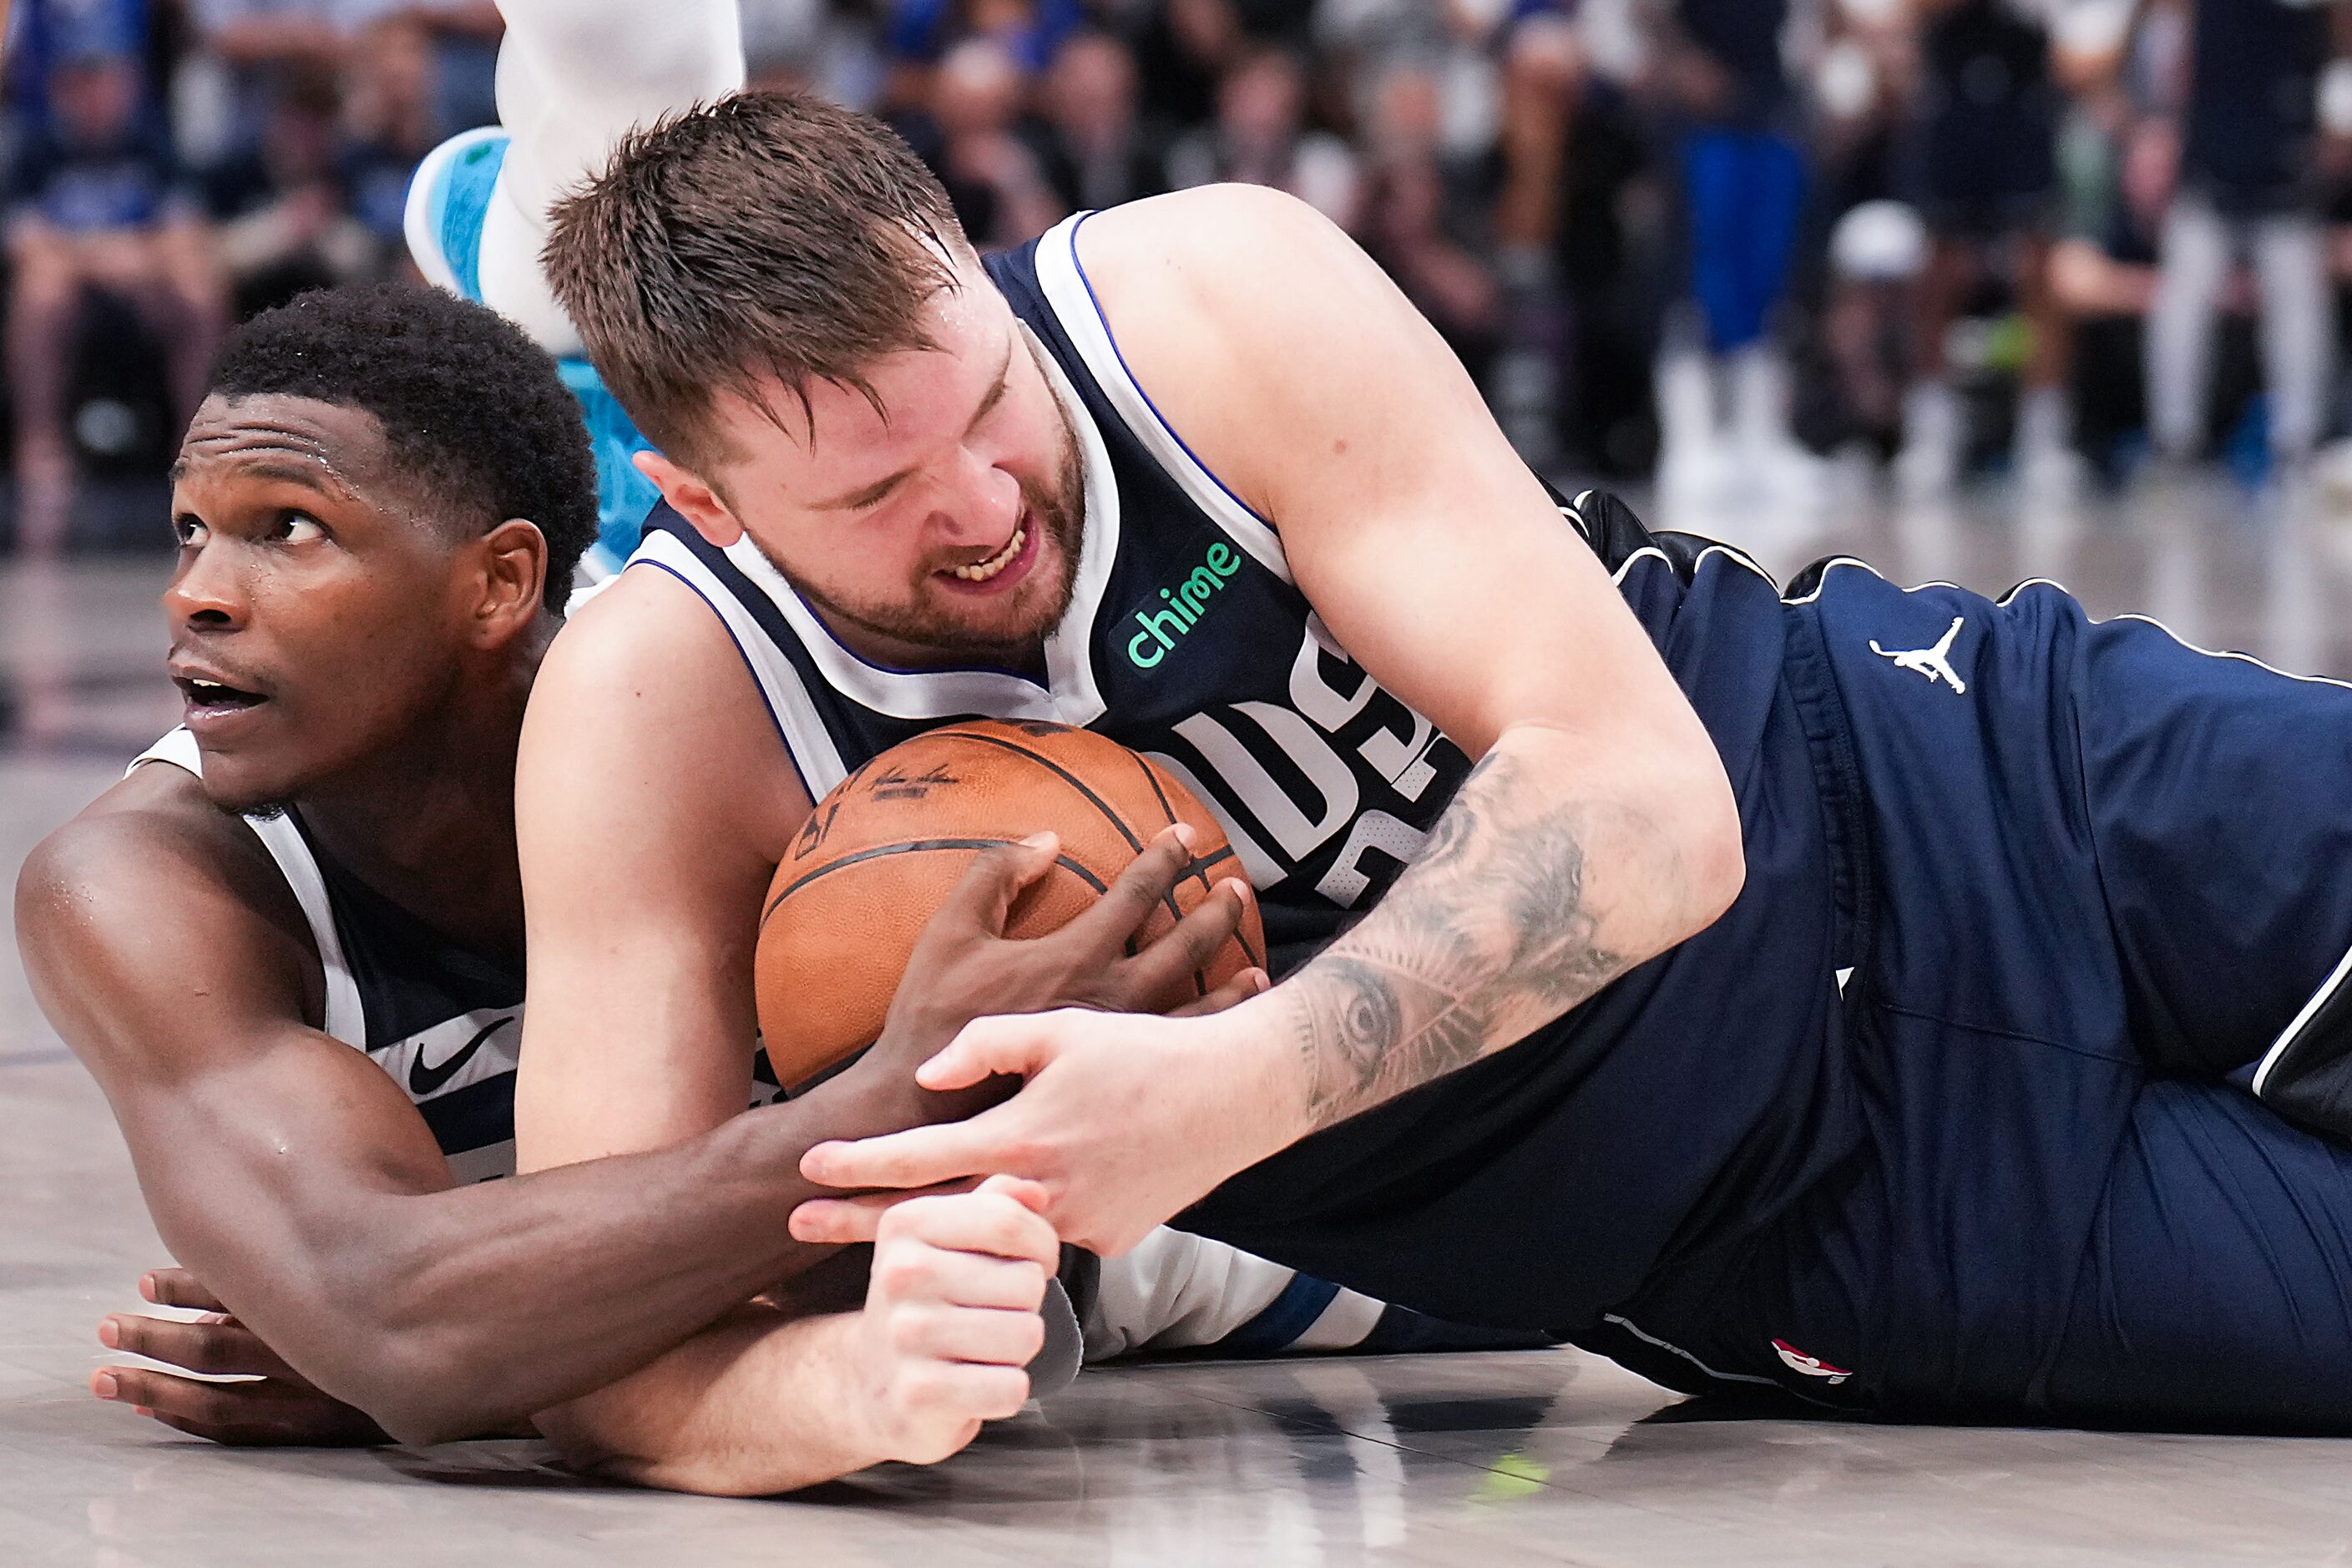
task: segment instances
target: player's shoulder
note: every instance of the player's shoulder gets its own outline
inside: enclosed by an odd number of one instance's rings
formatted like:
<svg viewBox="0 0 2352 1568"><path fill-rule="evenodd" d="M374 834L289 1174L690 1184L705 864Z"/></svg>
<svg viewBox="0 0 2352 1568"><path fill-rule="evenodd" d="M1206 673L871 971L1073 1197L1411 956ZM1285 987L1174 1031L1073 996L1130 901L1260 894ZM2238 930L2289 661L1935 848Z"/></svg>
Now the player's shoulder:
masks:
<svg viewBox="0 0 2352 1568"><path fill-rule="evenodd" d="M245 823L213 805L196 776L167 763L138 766L44 838L24 861L19 885L62 882L102 896L121 885L141 895L185 878L231 882L269 864L266 851Z"/></svg>
<svg viewBox="0 0 2352 1568"><path fill-rule="evenodd" d="M1172 192L1094 213L1078 225L1073 242L1090 285L1119 294L1133 289L1181 290L1202 299L1243 300L1269 289L1311 279L1340 260L1362 256L1345 233L1311 205L1279 190L1252 184L1217 184Z"/></svg>
<svg viewBox="0 0 2352 1568"><path fill-rule="evenodd" d="M789 795L797 784L746 658L713 605L685 580L656 565L635 564L571 614L541 664L527 710L518 774L518 798L531 814L552 791L572 799L571 813L583 809L583 794L594 794L597 816L637 819L646 811L674 808L681 779L757 780L775 774L779 788L718 791L703 805L715 830L720 812L746 816L746 827L772 836L772 826L760 823L772 802ZM573 789L583 776L596 780L593 793Z"/></svg>
<svg viewBox="0 0 2352 1568"><path fill-rule="evenodd" d="M15 895L16 925L26 956L78 975L133 971L166 947L198 946L213 963L249 963L266 953L282 961L308 949L307 922L269 852L243 820L214 805L194 775L166 763L139 766L37 844L20 867ZM201 984L202 975L180 974L175 983Z"/></svg>
<svg viewBox="0 0 2352 1568"><path fill-rule="evenodd" d="M602 702L648 698L669 700L701 689L730 669L741 672L741 660L719 614L697 588L671 572L655 566L635 565L619 573L570 609L563 626L552 641L534 683L531 707L535 711L552 698Z"/></svg>

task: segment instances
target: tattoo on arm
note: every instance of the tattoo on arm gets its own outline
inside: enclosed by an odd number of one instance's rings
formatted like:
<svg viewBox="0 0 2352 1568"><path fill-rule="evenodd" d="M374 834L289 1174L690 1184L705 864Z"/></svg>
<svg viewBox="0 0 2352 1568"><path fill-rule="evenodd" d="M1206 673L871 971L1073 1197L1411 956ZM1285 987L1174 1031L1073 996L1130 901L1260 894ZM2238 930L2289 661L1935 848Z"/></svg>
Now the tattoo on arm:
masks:
<svg viewBox="0 0 2352 1568"><path fill-rule="evenodd" d="M1303 968L1289 983L1298 999L1297 1044L1307 1059L1310 1118L1317 1128L1336 1122L1521 1037L1591 995L1631 964L1600 942L1601 917L1590 904L1585 885L1587 847L1595 832L1634 826L1625 807L1559 803L1552 791L1537 787L1526 763L1497 752L1478 764L1438 821L1422 855L1370 917Z"/></svg>

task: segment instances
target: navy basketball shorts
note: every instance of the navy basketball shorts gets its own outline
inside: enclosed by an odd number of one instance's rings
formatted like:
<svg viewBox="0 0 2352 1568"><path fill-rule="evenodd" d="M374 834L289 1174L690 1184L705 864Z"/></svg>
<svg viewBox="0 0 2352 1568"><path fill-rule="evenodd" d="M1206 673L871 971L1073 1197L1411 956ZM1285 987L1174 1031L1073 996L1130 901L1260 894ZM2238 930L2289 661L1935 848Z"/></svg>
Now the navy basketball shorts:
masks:
<svg viewBox="0 0 2352 1568"><path fill-rule="evenodd" d="M2352 1429L2352 1153L2287 1123L2242 1088L2245 1076L2352 948L2352 689L2196 650L2137 617L2094 624L2061 589L2031 584L2000 604L1948 586L1905 590L1841 563L1793 610L1833 671L1861 782L1867 836L1864 948L1842 986L1861 1139L1857 1152L1763 1229L1660 1275L1588 1342L1666 1383L1696 1391L1768 1385L1831 1405L1885 1416L2195 1428Z"/></svg>

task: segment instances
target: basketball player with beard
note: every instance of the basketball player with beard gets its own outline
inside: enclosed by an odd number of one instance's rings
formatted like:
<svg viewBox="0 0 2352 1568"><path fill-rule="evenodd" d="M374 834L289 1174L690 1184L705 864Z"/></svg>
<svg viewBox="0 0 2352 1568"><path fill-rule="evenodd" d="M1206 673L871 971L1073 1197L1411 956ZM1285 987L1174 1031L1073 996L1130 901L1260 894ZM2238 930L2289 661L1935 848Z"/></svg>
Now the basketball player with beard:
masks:
<svg viewBox="0 0 2352 1568"><path fill-rule="evenodd" d="M932 1200L879 1247L870 1286L856 1261L787 1235L799 1156L817 1138L961 1112L987 1097L930 1095L911 1083L912 1068L978 1013L1082 997L1114 1007L1153 994L1229 937L1240 906L1221 898L1133 958L1122 944L1188 861L1171 833L1137 859L1092 913L1034 943L1000 939L1004 910L1052 857L1034 845L987 858L928 929L880 1042L860 1062L801 1098L755 1110L673 1147L509 1181L511 1105L524 985L510 773L525 700L596 514L586 435L551 363L498 315L438 292L399 288L314 294L248 323L231 345L173 472L177 563L163 604L188 720L23 865L15 922L36 996L110 1096L163 1240L184 1265L146 1277L149 1300L208 1313L195 1323L116 1313L100 1327L108 1347L236 1384L127 1364L100 1369L93 1391L184 1431L233 1444L439 1440L498 1431L627 1373L705 1326L769 1343L791 1431L769 1434L769 1487L818 1480L886 1458L936 1460L1025 1398L1060 1249L1013 1184ZM1216 1341L1302 1299L1290 1271L1171 1236L1139 1257L1074 1276L1093 1354ZM775 1096L763 1069L745 1100Z"/></svg>
<svg viewBox="0 0 2352 1568"><path fill-rule="evenodd" d="M1443 343L1343 234L1278 194L1213 186L1075 218L1024 249L982 260L964 243L939 183L877 124L807 99L727 99L625 138L608 167L555 210L546 268L606 384L657 450L637 459L665 497L627 570L556 639L526 720L517 778L532 974L516 1130L525 1168L677 1142L734 1113L753 1060L745 927L810 801L895 740L969 713L1083 724L1160 758L1220 816L1258 891L1276 984L1213 1019L1162 1021L1066 1012L974 1023L919 1078L938 1090L1015 1073L1023 1089L968 1121L812 1151L803 1171L844 1189L907 1188L1009 1172L1037 1181L1063 1238L1116 1253L1168 1219L1444 1318L1565 1334L1676 1387L1781 1394L1889 1418L2352 1426L2352 1158L2287 1118L2344 1133L2352 940L2351 689L2188 648L2147 621L2095 622L2050 584L1995 602L1948 585L1904 590L1843 559L1781 588L1734 550L1647 530L1607 496L1563 502L1522 466ZM562 1438L627 1473L659 1472L686 1411L756 1434L774 1416L757 1342L719 1358L692 1343L562 1414ZM805 1237L871 1235L878 1200L803 1207Z"/></svg>

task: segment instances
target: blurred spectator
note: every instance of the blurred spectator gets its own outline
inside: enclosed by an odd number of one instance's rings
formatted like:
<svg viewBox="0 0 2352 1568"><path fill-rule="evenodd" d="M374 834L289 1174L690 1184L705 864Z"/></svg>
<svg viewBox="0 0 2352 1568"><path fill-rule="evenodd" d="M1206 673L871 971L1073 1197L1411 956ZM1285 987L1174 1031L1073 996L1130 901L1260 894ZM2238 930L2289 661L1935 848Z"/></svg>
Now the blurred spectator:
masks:
<svg viewBox="0 0 2352 1568"><path fill-rule="evenodd" d="M1269 47L1302 53L1310 48L1315 0L1132 0L1123 8L1114 8L1114 27L1129 37L1140 68L1146 114L1177 125L1196 125L1213 117L1221 84L1252 54Z"/></svg>
<svg viewBox="0 0 2352 1568"><path fill-rule="evenodd" d="M66 406L77 342L94 296L107 297L133 311L162 347L177 415L185 419L203 395L223 316L221 293L195 193L183 178L165 136L141 110L141 62L119 53L81 53L57 61L47 82L47 119L26 129L11 179L7 242L12 268L7 342L10 379L16 400L19 539L30 553L53 553L62 542L77 479Z"/></svg>
<svg viewBox="0 0 2352 1568"><path fill-rule="evenodd" d="M1383 70L1373 91L1366 137L1370 159L1363 191L1360 240L1433 324L1482 386L1490 376L1503 323L1503 301L1475 172L1448 161L1444 145L1440 89L1436 79L1424 68L1399 63Z"/></svg>
<svg viewBox="0 0 2352 1568"><path fill-rule="evenodd" d="M2070 319L2074 340L2074 407L2078 446L2104 472L2118 477L2144 452L2147 414L2141 368L2147 356L2146 321L2158 289L2158 238L2176 183L2179 152L2179 129L2164 116L2138 116L2124 104L2108 113L2080 119L2062 144L2067 213L2064 235L2053 248L2050 269L2053 298ZM2223 290L2222 304L2242 317L2252 302L2242 278L2233 278Z"/></svg>
<svg viewBox="0 0 2352 1568"><path fill-rule="evenodd" d="M893 59L918 65L940 64L957 44L973 38L988 39L1000 47L1024 78L1043 72L1064 39L1085 22L1085 10L1079 0L891 0L888 45Z"/></svg>
<svg viewBox="0 0 2352 1568"><path fill-rule="evenodd" d="M1932 237L1917 295L1915 381L1906 400L1899 475L1913 494L1941 492L1958 478L1969 444L1969 433L1946 357L1950 331L1989 269L2005 270L2030 333L2013 439L2017 474L2037 489L2065 481L2074 468L2067 399L2067 321L2047 289L2061 99L2052 73L2052 37L2035 0L1917 0L1921 14L1921 95L1913 143L1915 197Z"/></svg>
<svg viewBox="0 0 2352 1568"><path fill-rule="evenodd" d="M431 32L425 23L409 14L383 16L366 27L345 72L345 135L338 154L338 176L348 208L389 256L403 253L404 207L409 180L418 163L443 136L436 121L435 55Z"/></svg>
<svg viewBox="0 0 2352 1568"><path fill-rule="evenodd" d="M1367 184L1362 239L1366 248L1432 323L1475 378L1483 383L1490 371L1501 320L1500 291L1491 268L1481 256L1446 232L1444 223L1446 190L1433 157L1392 157L1377 164Z"/></svg>
<svg viewBox="0 0 2352 1568"><path fill-rule="evenodd" d="M2199 450L2204 432L2215 307L2238 253L2250 250L2258 279L2271 450L2289 461L2308 454L2323 433L2334 336L2324 233L2319 219L2323 129L2336 168L2352 125L2352 63L2329 58L2347 16L2344 3L2292 3L2288 0L2187 0L2193 7L2178 193L2164 220L2160 275L2148 329L2148 373L2153 436L2161 453L2181 458Z"/></svg>
<svg viewBox="0 0 2352 1568"><path fill-rule="evenodd" d="M0 7L0 37L5 37L7 91L16 121L26 126L47 128L49 121L48 83L52 73L62 61L78 57L105 56L133 62L138 68L141 118L161 118L162 101L152 57L162 36L151 0L20 0L12 7Z"/></svg>
<svg viewBox="0 0 2352 1568"><path fill-rule="evenodd" d="M1024 84L1019 68L1001 42L973 36L952 47L940 63L933 78L929 113L901 121L901 130L940 175L970 240L982 250L1014 247L1042 233L1064 215L1064 207L1049 185L1030 142L1018 133Z"/></svg>
<svg viewBox="0 0 2352 1568"><path fill-rule="evenodd" d="M1097 209L1159 194L1168 187L1163 148L1141 121L1136 67L1128 46L1110 34L1082 30L1063 42L1041 87L1045 120L1043 167L1063 206L1072 210Z"/></svg>
<svg viewBox="0 0 2352 1568"><path fill-rule="evenodd" d="M813 91L852 108L871 110L881 103L884 88L884 65L877 6L868 0L741 0L739 8L749 83L755 88L796 88Z"/></svg>
<svg viewBox="0 0 2352 1568"><path fill-rule="evenodd" d="M437 137L495 119L492 88L496 43L503 28L492 0L184 0L196 26L200 47L183 73L199 79L178 96L196 107L183 114L182 133L205 158L220 157L259 141L273 100L291 72L340 70L363 62L377 24L394 19L420 29L428 58L426 75L429 129Z"/></svg>
<svg viewBox="0 0 2352 1568"><path fill-rule="evenodd" d="M1298 58L1288 48L1263 46L1243 56L1218 87L1215 121L1183 135L1171 150L1168 163L1171 184L1181 188L1220 182L1239 182L1279 188L1308 203L1342 227L1354 227L1360 198L1358 160L1337 136L1306 128L1306 83Z"/></svg>
<svg viewBox="0 0 2352 1568"><path fill-rule="evenodd" d="M376 271L383 255L382 242L348 210L339 166L341 105L335 80L323 73L308 70L290 79L265 123L259 144L248 153L224 162L207 179L212 214L217 220L217 255L227 278L235 313L241 318L286 301L304 289L354 280Z"/></svg>
<svg viewBox="0 0 2352 1568"><path fill-rule="evenodd" d="M1767 335L1788 286L1809 184L1806 151L1790 132L1796 107L1784 63L1782 33L1790 19L1788 0L1675 0L1654 72L1682 127L1676 147L1690 259L1689 288L1703 323L1703 350L1679 353L1661 374L1662 486L1694 493L1738 488L1803 486L1811 479L1810 461L1790 437L1785 362ZM1723 441L1717 422L1717 372L1727 374L1731 439Z"/></svg>
<svg viewBox="0 0 2352 1568"><path fill-rule="evenodd" d="M1904 395L1912 360L1910 343L1918 310L1916 297L1930 243L1917 211L1906 204L1883 198L1854 205L1840 217L1830 241L1831 280L1822 314L1822 349L1832 372L1843 420L1840 437L1860 437L1885 453L1902 435Z"/></svg>

